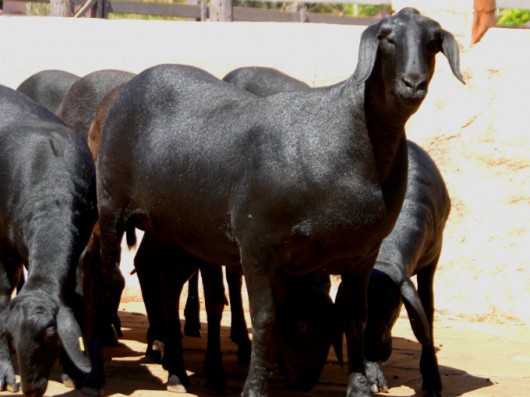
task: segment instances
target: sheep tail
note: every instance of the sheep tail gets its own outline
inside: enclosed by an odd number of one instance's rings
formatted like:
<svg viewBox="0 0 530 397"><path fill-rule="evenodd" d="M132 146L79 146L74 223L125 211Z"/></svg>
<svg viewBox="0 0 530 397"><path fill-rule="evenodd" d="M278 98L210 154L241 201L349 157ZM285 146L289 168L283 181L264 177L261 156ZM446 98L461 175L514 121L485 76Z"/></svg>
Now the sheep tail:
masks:
<svg viewBox="0 0 530 397"><path fill-rule="evenodd" d="M132 249L136 247L137 241L135 230L134 226L128 226L125 231L127 246L128 244L129 249Z"/></svg>

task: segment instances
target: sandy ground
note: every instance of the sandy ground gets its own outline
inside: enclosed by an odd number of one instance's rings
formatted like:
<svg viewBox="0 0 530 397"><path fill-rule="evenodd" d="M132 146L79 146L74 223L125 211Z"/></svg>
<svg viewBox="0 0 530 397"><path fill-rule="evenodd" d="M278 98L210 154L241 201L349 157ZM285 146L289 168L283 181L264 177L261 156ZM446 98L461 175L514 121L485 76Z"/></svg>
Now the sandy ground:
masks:
<svg viewBox="0 0 530 397"><path fill-rule="evenodd" d="M520 397L530 395L530 345L528 341L528 328L522 325L492 324L479 323L458 318L445 317L436 321L436 343L445 396L506 397ZM145 397L172 396L176 395L164 390L166 375L159 365L145 363L143 356L146 347L145 338L147 323L142 302L124 302L119 309L124 329L124 336L119 347L108 348L106 367L107 380L105 395ZM421 395L421 378L418 368L421 347L414 339L406 316L401 316L394 329L394 351L384 368L390 388L389 393L379 395L391 397ZM308 393L296 393L285 390L280 377L272 376L268 395L282 397L345 396L347 372L339 366L334 353L330 352L324 371L316 387ZM202 312L202 339L184 337L185 359L192 384L185 396L205 397L211 395L204 387L205 378L202 368L206 343L206 320ZM223 318L222 339L223 358L229 381L229 397L235 397L240 395L247 368L237 362L235 345L229 341L229 311ZM60 368L56 368L45 396L86 397L82 392L67 389L59 382ZM11 397L10 393L0 395Z"/></svg>
<svg viewBox="0 0 530 397"><path fill-rule="evenodd" d="M430 152L444 175L452 198L452 212L446 229L444 249L435 281L436 312L435 339L445 387L445 396L530 396L530 262L528 245L530 241L530 149L528 108L530 49L530 31L492 29L478 46L462 49L461 65L467 84L462 86L452 77L444 57L440 56L428 98L407 126L408 136ZM338 81L353 73L359 28L348 27L254 24L251 29L245 24L204 24L198 31L194 24L187 24L66 21L62 31L55 20L0 18L0 37L11 37L0 46L0 83L14 87L33 72L46 68L62 68L80 74L101 68L113 67L138 72L149 65L164 62L178 62L198 65L219 76L240 65L260 65L277 67L313 85L322 85ZM110 395L151 396L168 395L163 390L164 375L158 367L142 362L146 322L136 279L130 276L120 312L125 326L123 345L108 351L106 392ZM404 313L395 328L395 351L386 365L386 374L392 387L388 396L415 396L421 384L418 368L419 349ZM315 390L305 395L344 396L346 376L331 352L329 362ZM205 396L202 362L205 339L185 338L186 360L193 375L192 395ZM235 348L227 339L228 329L224 328L223 346L232 397L239 394L246 370L235 362ZM81 396L80 392L65 389L53 380L46 395ZM158 38L183 37L187 40L167 40L157 50L146 37L158 31ZM297 395L286 391L273 379L270 396ZM123 270L128 274L133 253L124 253ZM47 46L36 45L34 37L37 32ZM59 36L68 51L55 47ZM229 325L227 313L224 325Z"/></svg>

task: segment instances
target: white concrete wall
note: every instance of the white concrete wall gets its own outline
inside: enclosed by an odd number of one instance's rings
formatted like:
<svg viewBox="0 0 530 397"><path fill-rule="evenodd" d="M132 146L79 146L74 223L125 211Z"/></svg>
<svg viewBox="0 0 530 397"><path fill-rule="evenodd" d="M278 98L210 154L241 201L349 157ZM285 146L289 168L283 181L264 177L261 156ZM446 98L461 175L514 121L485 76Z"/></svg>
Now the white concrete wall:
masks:
<svg viewBox="0 0 530 397"><path fill-rule="evenodd" d="M392 0L392 8L397 11L405 7L412 7L417 9L423 14L438 21L445 29L451 31L459 39L462 46L469 47L471 40L471 33L473 21L473 0Z"/></svg>
<svg viewBox="0 0 530 397"><path fill-rule="evenodd" d="M115 68L138 72L148 67L165 62L191 64L204 68L219 77L238 66L247 65L273 66L293 74L311 84L321 85L340 80L352 74L356 64L359 36L364 27L286 23L216 23L122 20L66 19L47 17L5 17L0 17L0 83L14 88L27 77L40 69L64 69L80 75L99 69Z"/></svg>

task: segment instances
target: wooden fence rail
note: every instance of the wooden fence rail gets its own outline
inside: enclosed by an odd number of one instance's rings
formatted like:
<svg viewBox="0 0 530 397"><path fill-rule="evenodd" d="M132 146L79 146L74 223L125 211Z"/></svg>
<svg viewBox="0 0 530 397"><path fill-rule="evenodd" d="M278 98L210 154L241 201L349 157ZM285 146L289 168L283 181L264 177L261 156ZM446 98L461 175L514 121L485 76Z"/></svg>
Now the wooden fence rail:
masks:
<svg viewBox="0 0 530 397"><path fill-rule="evenodd" d="M175 3L140 2L132 0L73 0L77 9L76 16L88 16L107 19L110 13L121 13L185 18L200 21L210 20L217 21L244 21L267 22L303 22L360 25L367 25L373 22L374 18L348 16L332 14L309 12L305 4L322 3L376 5L391 5L391 0L282 0L282 2L294 3L290 10L275 10L250 7L232 6L232 0L209 0L196 0L197 4ZM497 0L497 8L505 8L530 9L530 0ZM49 2L49 0L3 0L18 2ZM260 0L264 2L273 2L277 0Z"/></svg>
<svg viewBox="0 0 530 397"><path fill-rule="evenodd" d="M301 6L294 10L276 10L237 6L232 8L231 18L212 18L212 4L209 8L204 1L200 1L199 4L179 4L147 3L124 0L105 0L103 4L104 10L100 16L104 18L108 17L108 13L123 13L157 15L176 17L190 18L203 21L208 19L213 20L251 21L258 22L303 22L322 23L366 25L374 21L372 18L360 17L353 17L322 13L308 12L306 8Z"/></svg>
<svg viewBox="0 0 530 397"><path fill-rule="evenodd" d="M286 0L294 5L288 10L277 10L238 6L232 6L232 0L209 0L197 0L197 4L177 3L142 2L131 0L73 0L76 10L76 16L87 16L107 19L110 13L121 13L185 18L200 21L210 20L219 21L244 21L267 22L302 22L360 25L367 25L373 22L373 18L347 16L332 14L309 12L304 4L307 1ZM357 4L390 5L392 0L316 0L309 3L342 3ZM46 3L50 0L4 0L4 2L23 2Z"/></svg>

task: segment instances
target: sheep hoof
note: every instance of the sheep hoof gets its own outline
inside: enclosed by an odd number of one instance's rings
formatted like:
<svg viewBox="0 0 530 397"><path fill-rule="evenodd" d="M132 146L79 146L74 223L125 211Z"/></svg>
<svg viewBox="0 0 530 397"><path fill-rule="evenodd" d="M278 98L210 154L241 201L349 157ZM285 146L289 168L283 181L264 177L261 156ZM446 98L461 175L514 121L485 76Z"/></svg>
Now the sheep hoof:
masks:
<svg viewBox="0 0 530 397"><path fill-rule="evenodd" d="M91 387L82 387L81 390L82 393L87 396L94 397L98 396L103 395L103 390L98 390L97 388Z"/></svg>
<svg viewBox="0 0 530 397"><path fill-rule="evenodd" d="M200 325L189 325L187 321L185 324L184 331L184 335L186 336L198 338L201 338Z"/></svg>
<svg viewBox="0 0 530 397"><path fill-rule="evenodd" d="M76 388L75 383L72 378L68 375L63 373L61 376L61 378L62 382L65 387L74 389Z"/></svg>
<svg viewBox="0 0 530 397"><path fill-rule="evenodd" d="M426 397L442 397L442 395L441 391L437 390L433 390L429 391L423 390L423 396Z"/></svg>
<svg viewBox="0 0 530 397"><path fill-rule="evenodd" d="M370 385L370 391L373 393L389 393L389 389L388 386L384 385L380 386L375 384L371 384L373 385Z"/></svg>
<svg viewBox="0 0 530 397"><path fill-rule="evenodd" d="M366 377L360 373L351 373L348 378L348 385L346 397L371 397L372 395L370 391L371 388Z"/></svg>
<svg viewBox="0 0 530 397"><path fill-rule="evenodd" d="M6 385L6 390L9 392L15 393L19 391L20 389L20 385L19 383L15 383L13 384L9 383L7 384Z"/></svg>
<svg viewBox="0 0 530 397"><path fill-rule="evenodd" d="M180 380L178 376L172 374L169 378L167 384L166 382L166 387L167 391L178 393L186 393L187 391L185 387Z"/></svg>

